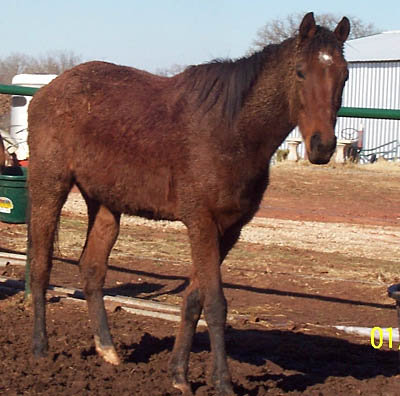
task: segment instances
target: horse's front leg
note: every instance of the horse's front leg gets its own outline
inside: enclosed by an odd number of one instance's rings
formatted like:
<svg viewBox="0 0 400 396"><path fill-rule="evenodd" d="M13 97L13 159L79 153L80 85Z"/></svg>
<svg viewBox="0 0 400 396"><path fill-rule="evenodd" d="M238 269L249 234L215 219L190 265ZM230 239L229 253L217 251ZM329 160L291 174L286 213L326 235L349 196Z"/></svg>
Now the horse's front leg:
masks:
<svg viewBox="0 0 400 396"><path fill-rule="evenodd" d="M223 293L220 270L220 251L217 227L210 217L204 215L197 217L196 223L189 227L189 236L191 244L193 262L196 280L192 285L187 294L182 315L182 322L172 357L172 363L181 358L181 363L180 367L182 376L187 384L186 376L189 353L196 324L203 305L205 318L208 326L213 357L212 381L220 395L234 395L227 362L224 337L227 309L226 301ZM198 281L198 290L195 286Z"/></svg>

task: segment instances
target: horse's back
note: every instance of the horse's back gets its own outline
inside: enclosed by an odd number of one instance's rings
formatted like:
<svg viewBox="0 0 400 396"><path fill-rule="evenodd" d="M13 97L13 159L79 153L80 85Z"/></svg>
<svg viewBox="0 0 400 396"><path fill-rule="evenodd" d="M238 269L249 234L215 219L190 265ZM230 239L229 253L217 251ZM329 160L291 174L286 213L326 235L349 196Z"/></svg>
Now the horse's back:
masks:
<svg viewBox="0 0 400 396"><path fill-rule="evenodd" d="M117 211L134 213L139 210L150 213L158 212L161 217L173 217L177 180L176 163L179 169L185 169L184 143L180 133L179 122L172 122L175 104L171 100L176 92L171 87L171 80L135 69L102 62L90 62L78 66L66 72L41 89L32 100L29 110L29 146L33 173L39 173L38 166L67 171L73 175L75 181L87 195L104 202Z"/></svg>
<svg viewBox="0 0 400 396"><path fill-rule="evenodd" d="M156 107L163 107L169 83L168 79L129 67L116 65L110 63L94 61L79 65L65 72L43 88L34 96L29 109L29 120L30 128L36 128L36 125L50 124L66 126L65 120L71 117L69 125L76 127L80 127L86 122L98 120L113 122L120 120L130 121L133 117L141 119L145 110L152 111Z"/></svg>
<svg viewBox="0 0 400 396"><path fill-rule="evenodd" d="M132 68L98 61L79 65L62 74L46 86L40 89L31 102L29 109L29 143L33 153L46 143L53 141L64 146L66 156L69 148L73 157L79 156L79 151L88 145L97 156L101 150L120 156L137 154L142 156L157 155L160 161L168 151L166 146L178 147L182 139L179 132L184 128L179 125L177 114L182 109L177 103L179 94L169 79Z"/></svg>

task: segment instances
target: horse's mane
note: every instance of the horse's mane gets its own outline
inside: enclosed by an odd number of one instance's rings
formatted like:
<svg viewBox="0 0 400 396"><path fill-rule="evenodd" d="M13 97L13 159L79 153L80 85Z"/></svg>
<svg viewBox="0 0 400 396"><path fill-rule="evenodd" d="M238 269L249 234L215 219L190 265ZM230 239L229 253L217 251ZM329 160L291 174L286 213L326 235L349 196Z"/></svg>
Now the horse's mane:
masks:
<svg viewBox="0 0 400 396"><path fill-rule="evenodd" d="M282 58L295 55L295 49L296 37L292 37L279 44L269 44L259 51L236 60L223 60L219 59L203 64L188 67L183 74L190 91L195 91L197 96L197 105L201 107L206 114L217 102L221 102L223 114L229 121L233 120L241 108L244 100L256 81L262 69L269 63L276 65L276 67L283 66ZM323 27L318 26L317 31L314 37L305 48L306 52L310 53L323 46L333 46L338 47L338 43L331 31ZM292 49L292 53L288 55L284 50L290 48Z"/></svg>
<svg viewBox="0 0 400 396"><path fill-rule="evenodd" d="M191 91L195 91L197 95L198 105L203 107L204 112L208 112L217 102L221 101L223 114L231 121L233 120L240 109L246 96L256 81L265 63L270 59L277 55L279 45L272 44L253 54L236 60L223 60L219 59L203 64L189 67L185 72L186 78L189 84Z"/></svg>

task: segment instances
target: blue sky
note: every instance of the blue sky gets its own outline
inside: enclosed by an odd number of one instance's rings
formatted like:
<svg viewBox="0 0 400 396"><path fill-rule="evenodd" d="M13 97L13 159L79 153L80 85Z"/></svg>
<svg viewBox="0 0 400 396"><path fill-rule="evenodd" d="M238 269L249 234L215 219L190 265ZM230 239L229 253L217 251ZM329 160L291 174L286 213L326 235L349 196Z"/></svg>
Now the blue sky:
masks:
<svg viewBox="0 0 400 396"><path fill-rule="evenodd" d="M314 11L316 13L328 12L340 15L354 15L366 23L372 22L379 30L400 30L400 4L398 0L379 2L337 0L329 2L316 1L299 1L280 0L272 2L265 0L88 0L10 0L2 2L0 17L0 36L2 40L0 47L0 56L4 57L16 52L36 56L59 50L72 51L84 60L99 59L152 71L169 67L174 64L186 65L200 63L217 58L235 58L245 55L256 35L257 30L270 20L283 17L290 13Z"/></svg>

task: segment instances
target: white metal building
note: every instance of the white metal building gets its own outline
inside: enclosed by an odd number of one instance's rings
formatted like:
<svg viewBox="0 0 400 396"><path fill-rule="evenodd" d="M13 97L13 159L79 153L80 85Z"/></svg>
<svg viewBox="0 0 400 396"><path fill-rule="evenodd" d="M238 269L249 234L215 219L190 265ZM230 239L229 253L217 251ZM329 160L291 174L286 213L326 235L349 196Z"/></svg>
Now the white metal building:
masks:
<svg viewBox="0 0 400 396"><path fill-rule="evenodd" d="M390 31L349 41L345 45L345 57L349 64L349 77L343 95L343 107L359 107L389 109L400 109L400 31ZM337 122L336 133L339 139L345 134L363 128L364 132L364 143L363 148L368 150L392 142L381 149L377 149L376 152L383 150L388 152L384 155L388 158L400 157L400 120L388 120L349 118L339 117ZM290 137L300 136L299 130L294 130ZM300 151L304 152L304 147L301 147Z"/></svg>

